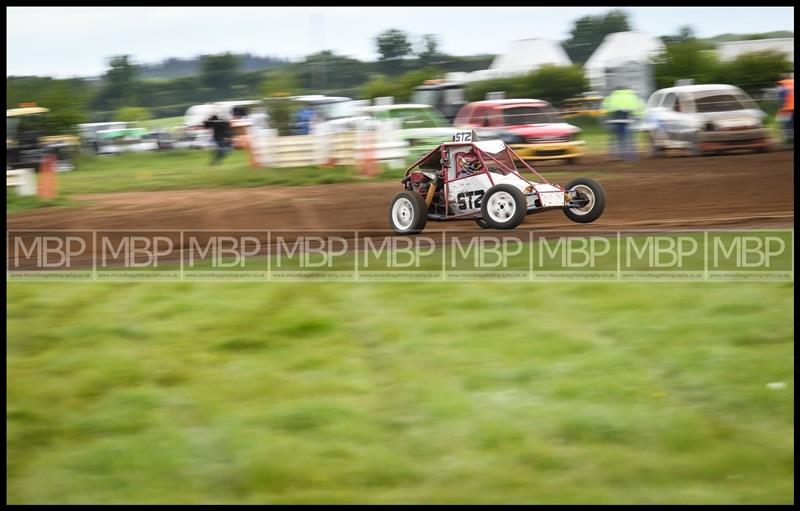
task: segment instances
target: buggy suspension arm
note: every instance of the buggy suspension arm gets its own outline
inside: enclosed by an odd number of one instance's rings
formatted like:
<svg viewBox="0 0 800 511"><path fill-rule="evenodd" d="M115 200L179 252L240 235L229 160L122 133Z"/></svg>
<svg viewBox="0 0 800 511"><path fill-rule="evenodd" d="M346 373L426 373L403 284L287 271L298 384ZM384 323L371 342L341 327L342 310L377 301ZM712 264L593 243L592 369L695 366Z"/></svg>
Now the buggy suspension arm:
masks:
<svg viewBox="0 0 800 511"><path fill-rule="evenodd" d="M435 176L435 178L431 180L427 193L425 200L427 207L430 208L436 189L438 180Z"/></svg>

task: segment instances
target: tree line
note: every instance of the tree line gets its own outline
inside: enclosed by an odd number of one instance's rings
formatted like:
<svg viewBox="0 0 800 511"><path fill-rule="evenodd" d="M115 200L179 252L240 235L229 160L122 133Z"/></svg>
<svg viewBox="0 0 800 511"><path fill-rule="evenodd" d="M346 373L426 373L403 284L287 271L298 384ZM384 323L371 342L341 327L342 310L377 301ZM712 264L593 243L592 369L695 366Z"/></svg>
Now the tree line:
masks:
<svg viewBox="0 0 800 511"><path fill-rule="evenodd" d="M194 74L169 78L152 79L155 67L138 65L127 54L109 58L107 71L99 78L54 79L47 77L7 77L7 108L13 108L22 102L33 101L50 108L55 125L64 130L77 123L90 121L133 120L179 116L191 105L214 101L285 96L306 93L337 95L370 99L380 96L393 96L402 101L408 100L415 87L427 79L441 77L450 72L469 72L489 67L494 55L454 56L440 52L437 38L427 33L415 41L402 30L392 29L379 34L373 41L379 57L375 62L366 62L329 51L314 53L296 63L267 58L259 62L254 56L229 53L201 56L194 64ZM677 79L693 78L697 83L723 82L739 86L752 93L774 84L781 74L793 68L793 63L773 52L744 55L730 62L719 62L712 41L698 39L690 27L684 27L676 34L662 37L667 49L652 65L658 88L673 85ZM619 9L602 15L582 17L575 21L569 37L564 43L565 50L575 64L571 66L545 66L525 76L472 83L467 88L467 100L483 99L486 92L504 90L509 97L536 97L556 103L589 89L581 66L609 33L631 30L627 13ZM174 74L186 69L186 61L170 59L163 63L162 69Z"/></svg>

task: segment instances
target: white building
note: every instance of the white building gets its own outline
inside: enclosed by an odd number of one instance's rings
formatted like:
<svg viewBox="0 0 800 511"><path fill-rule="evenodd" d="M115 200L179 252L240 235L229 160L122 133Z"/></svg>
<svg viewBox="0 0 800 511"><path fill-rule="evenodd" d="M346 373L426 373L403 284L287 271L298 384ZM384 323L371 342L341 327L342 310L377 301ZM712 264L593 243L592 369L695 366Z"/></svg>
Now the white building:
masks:
<svg viewBox="0 0 800 511"><path fill-rule="evenodd" d="M641 98L645 99L655 90L652 67L652 59L665 48L663 42L657 38L640 32L630 31L610 34L606 36L601 44L584 64L584 68L592 90L604 95L608 94L615 89L622 87L633 89Z"/></svg>
<svg viewBox="0 0 800 511"><path fill-rule="evenodd" d="M732 60L743 54L771 50L784 53L790 61L794 62L794 42L793 38L776 38L772 39L734 41L718 43L716 49L721 60L725 61Z"/></svg>
<svg viewBox="0 0 800 511"><path fill-rule="evenodd" d="M534 71L547 64L563 66L573 65L566 52L559 42L551 40L534 38L514 41L507 53L496 56L488 69L480 70L470 73L448 73L446 79L462 83L523 75Z"/></svg>

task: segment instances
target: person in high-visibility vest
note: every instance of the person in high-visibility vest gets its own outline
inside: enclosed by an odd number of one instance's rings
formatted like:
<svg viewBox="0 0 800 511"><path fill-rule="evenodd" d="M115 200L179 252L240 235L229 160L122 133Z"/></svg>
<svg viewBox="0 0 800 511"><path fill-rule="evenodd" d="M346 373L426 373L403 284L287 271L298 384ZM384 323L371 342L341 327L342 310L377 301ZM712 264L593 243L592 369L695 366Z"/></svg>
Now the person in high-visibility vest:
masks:
<svg viewBox="0 0 800 511"><path fill-rule="evenodd" d="M620 159L629 160L638 160L638 151L633 136L633 126L642 115L645 105L641 98L633 90L626 88L617 88L602 102L602 109L607 112L606 124L610 127L613 138L609 142L609 156L613 158L616 154Z"/></svg>
<svg viewBox="0 0 800 511"><path fill-rule="evenodd" d="M780 101L780 106L776 120L782 125L784 136L788 144L793 144L794 120L794 99L793 74L783 79L778 82L780 89L779 95Z"/></svg>

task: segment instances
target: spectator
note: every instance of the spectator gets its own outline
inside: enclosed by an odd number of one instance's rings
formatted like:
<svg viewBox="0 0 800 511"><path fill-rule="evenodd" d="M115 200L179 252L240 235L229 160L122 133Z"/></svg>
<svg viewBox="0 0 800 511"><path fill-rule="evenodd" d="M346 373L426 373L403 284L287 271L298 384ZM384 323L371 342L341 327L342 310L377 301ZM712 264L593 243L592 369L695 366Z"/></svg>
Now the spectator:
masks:
<svg viewBox="0 0 800 511"><path fill-rule="evenodd" d="M214 165L218 164L223 160L227 153L231 151L231 140L232 132L230 124L227 120L219 117L215 114L203 123L204 127L213 131L213 138L216 148L214 155L208 165Z"/></svg>
<svg viewBox="0 0 800 511"><path fill-rule="evenodd" d="M638 150L633 135L633 125L642 115L645 104L632 89L620 88L613 91L603 102L602 107L607 113L607 122L612 136L609 142L609 156L628 161L638 159Z"/></svg>
<svg viewBox="0 0 800 511"><path fill-rule="evenodd" d="M779 97L780 105L776 120L781 127L784 135L784 139L789 145L793 144L794 113L793 110L794 105L793 88L793 74L789 74L779 81Z"/></svg>
<svg viewBox="0 0 800 511"><path fill-rule="evenodd" d="M310 105L304 105L297 113L295 117L295 128L294 133L297 135L306 135L310 133L312 124L316 116L315 110Z"/></svg>

